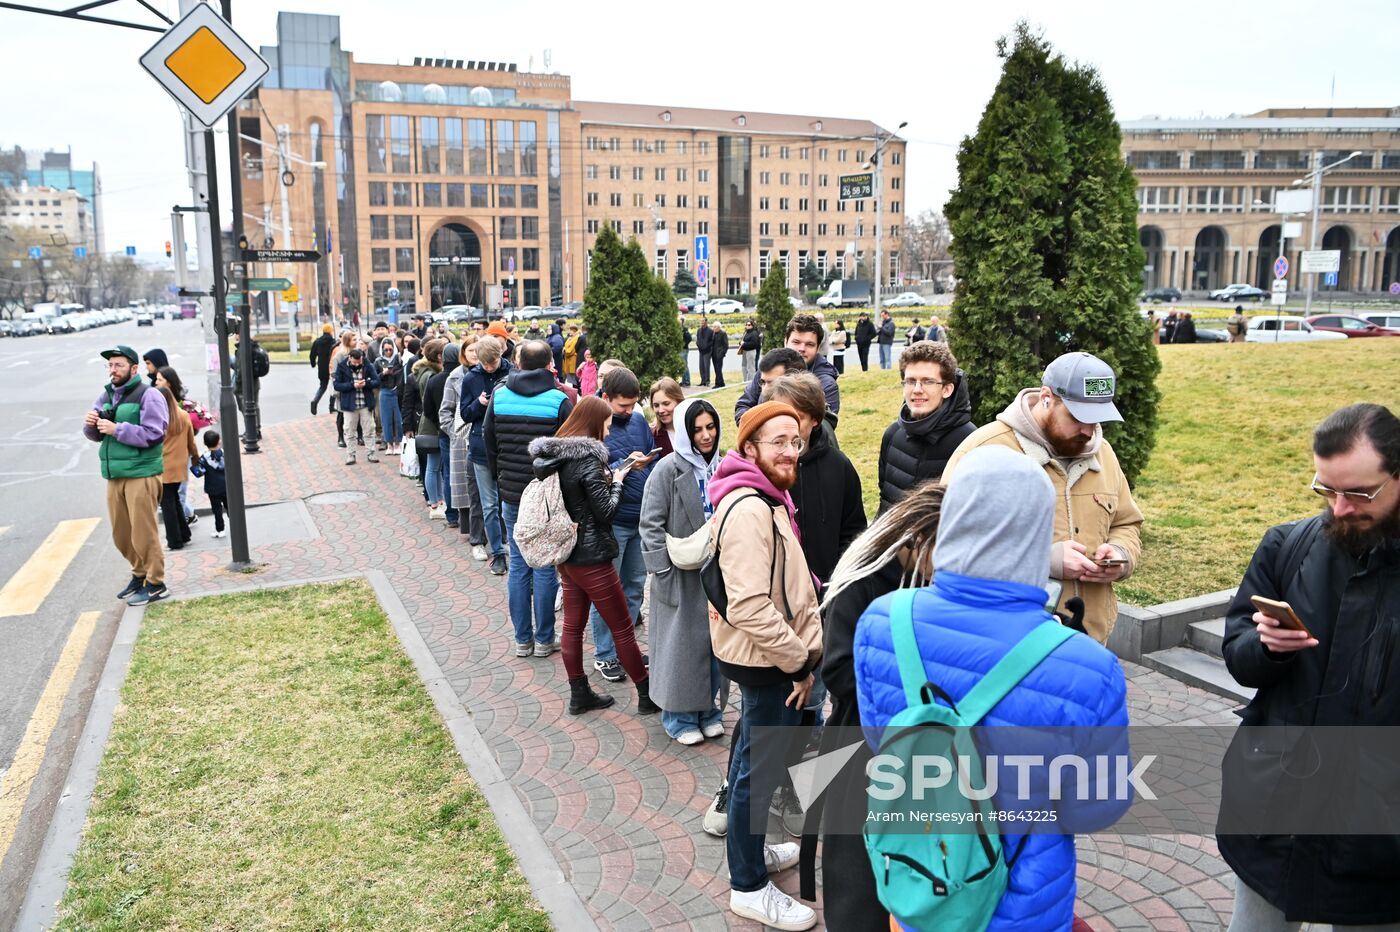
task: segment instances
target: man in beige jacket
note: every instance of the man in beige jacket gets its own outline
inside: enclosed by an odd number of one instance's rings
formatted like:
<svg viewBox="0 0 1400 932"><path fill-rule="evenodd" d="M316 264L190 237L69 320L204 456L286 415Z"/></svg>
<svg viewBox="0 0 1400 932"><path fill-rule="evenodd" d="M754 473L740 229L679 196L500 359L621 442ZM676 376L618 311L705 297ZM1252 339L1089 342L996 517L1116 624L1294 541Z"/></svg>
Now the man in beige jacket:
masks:
<svg viewBox="0 0 1400 932"><path fill-rule="evenodd" d="M805 447L796 410L785 402L768 401L748 409L740 419L737 443L723 460L706 488L714 507L711 523L727 603L723 614L710 609L712 647L724 675L741 689L741 716L733 738L727 788L721 790L716 805L728 808L726 847L731 886L729 907L735 914L783 930L807 930L817 923L815 911L782 893L768 876L798 863L798 844L765 845L765 829L770 805L786 762L788 747L771 732L755 734L755 729L783 727L797 733L823 647L816 589L801 546L790 489L796 481L799 457Z"/></svg>
<svg viewBox="0 0 1400 932"><path fill-rule="evenodd" d="M1024 453L1045 469L1057 492L1054 542L1051 555L1051 577L1063 581L1060 608L1075 595L1083 599L1085 631L1101 643L1106 642L1118 615L1113 583L1130 576L1140 557L1142 516L1110 444L1103 439L1101 423L1123 420L1114 403L1116 376L1107 363L1083 352L1063 355L1046 367L1041 387L1024 389L996 419L968 436L953 454L942 474L946 483L967 451L989 444L1003 445Z"/></svg>

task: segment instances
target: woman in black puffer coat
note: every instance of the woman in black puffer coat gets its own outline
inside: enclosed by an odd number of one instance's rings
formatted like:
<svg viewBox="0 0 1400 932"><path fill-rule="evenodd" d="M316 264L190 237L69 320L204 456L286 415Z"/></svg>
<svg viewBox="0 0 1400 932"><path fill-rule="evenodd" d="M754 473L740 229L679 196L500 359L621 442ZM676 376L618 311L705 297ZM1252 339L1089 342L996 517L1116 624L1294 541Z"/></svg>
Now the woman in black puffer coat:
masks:
<svg viewBox="0 0 1400 932"><path fill-rule="evenodd" d="M593 693L582 666L582 638L591 605L595 605L613 635L622 665L637 687L639 714L651 714L661 710L649 698L648 672L634 636L633 621L614 561L619 553L611 522L619 504L623 480L632 467L630 463L610 473L608 449L603 443L613 416L609 405L599 397L583 397L554 437L541 437L529 444L536 478L543 479L557 473L564 504L576 527L576 543L568 558L557 566L563 587L564 616L561 649L571 694L568 710L571 715L613 705L613 697Z"/></svg>

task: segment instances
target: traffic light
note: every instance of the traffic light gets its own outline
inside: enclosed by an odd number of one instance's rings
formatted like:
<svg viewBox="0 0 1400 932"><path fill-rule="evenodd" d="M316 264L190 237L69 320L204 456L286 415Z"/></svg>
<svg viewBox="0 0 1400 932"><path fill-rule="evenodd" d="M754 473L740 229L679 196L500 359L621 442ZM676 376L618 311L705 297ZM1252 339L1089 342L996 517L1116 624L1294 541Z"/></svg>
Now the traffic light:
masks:
<svg viewBox="0 0 1400 932"><path fill-rule="evenodd" d="M171 241L165 241L164 245L165 249L165 254L168 258L173 256L172 247Z"/></svg>

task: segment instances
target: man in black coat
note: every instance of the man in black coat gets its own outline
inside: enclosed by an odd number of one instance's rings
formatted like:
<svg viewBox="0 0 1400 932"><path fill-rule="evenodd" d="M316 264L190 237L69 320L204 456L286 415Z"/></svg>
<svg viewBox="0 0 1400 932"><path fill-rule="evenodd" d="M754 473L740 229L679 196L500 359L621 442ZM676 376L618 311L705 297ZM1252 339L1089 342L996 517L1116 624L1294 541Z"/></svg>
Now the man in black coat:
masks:
<svg viewBox="0 0 1400 932"><path fill-rule="evenodd" d="M868 313L861 313L854 332L854 337L856 344L860 363L863 371L868 371L869 355L870 346L877 336L877 331L870 318Z"/></svg>
<svg viewBox="0 0 1400 932"><path fill-rule="evenodd" d="M729 346L728 336L718 320L709 326L712 334L710 350L712 362L714 369L714 388L724 388L723 365Z"/></svg>
<svg viewBox="0 0 1400 932"><path fill-rule="evenodd" d="M692 340L692 334L689 328L684 314L678 314L683 343L682 355L683 367L680 385L688 388L691 384L689 362L689 353ZM582 359L582 350L577 355Z"/></svg>
<svg viewBox="0 0 1400 932"><path fill-rule="evenodd" d="M710 369L712 356L713 334L706 316L702 316L700 323L695 336L695 344L699 359L700 387L708 387L710 383Z"/></svg>
<svg viewBox="0 0 1400 932"><path fill-rule="evenodd" d="M1178 344L1195 343L1197 340L1196 327L1190 312L1183 312L1173 333L1172 342Z"/></svg>
<svg viewBox="0 0 1400 932"><path fill-rule="evenodd" d="M330 360L336 344L332 325L324 324L321 335L311 344L309 355L309 363L317 372L319 387L310 404L311 415L316 415L319 402L327 390L330 379Z"/></svg>
<svg viewBox="0 0 1400 932"><path fill-rule="evenodd" d="M971 406L964 376L947 344L924 340L906 348L899 361L904 401L899 417L888 427L882 438L878 463L881 514L896 503L920 482L941 476L949 458L963 440L976 429L971 420Z"/></svg>
<svg viewBox="0 0 1400 932"><path fill-rule="evenodd" d="M1254 555L1227 614L1223 653L1228 670L1240 684L1258 690L1242 714L1244 726L1392 726L1400 725L1400 417L1378 404L1355 404L1332 413L1313 433L1314 489L1328 502L1322 515L1268 530ZM1290 768L1282 753L1260 753L1252 746L1277 736L1283 729L1256 731L1247 739L1243 728L1226 756L1221 823L1254 814L1252 801L1266 806L1302 792L1322 800L1284 808L1283 817L1314 811L1376 828L1376 834L1243 834L1218 834L1220 854L1236 874L1235 918L1248 929L1283 929L1287 921L1393 928L1400 920L1400 840L1394 831L1395 772L1383 764L1359 767L1355 759L1339 763L1332 753ZM1308 630L1299 632L1254 609L1252 595L1287 602ZM1301 745L1306 736L1297 728L1288 740ZM1366 755L1365 738L1358 737L1357 756ZM1394 760L1394 738L1383 756Z"/></svg>

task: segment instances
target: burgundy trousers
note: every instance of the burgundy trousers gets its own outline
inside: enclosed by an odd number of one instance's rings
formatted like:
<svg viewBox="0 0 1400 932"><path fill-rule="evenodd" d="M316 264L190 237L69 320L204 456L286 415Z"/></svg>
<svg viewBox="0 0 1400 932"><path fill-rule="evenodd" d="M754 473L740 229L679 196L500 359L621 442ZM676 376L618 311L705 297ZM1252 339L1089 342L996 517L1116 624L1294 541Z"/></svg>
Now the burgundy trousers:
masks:
<svg viewBox="0 0 1400 932"><path fill-rule="evenodd" d="M595 605L613 635L619 660L627 674L636 683L646 682L648 673L635 639L633 620L617 571L611 562L589 565L559 564L557 568L563 587L563 626L561 648L566 674L571 680L584 676L582 661L582 643L584 630L587 625L590 605Z"/></svg>

